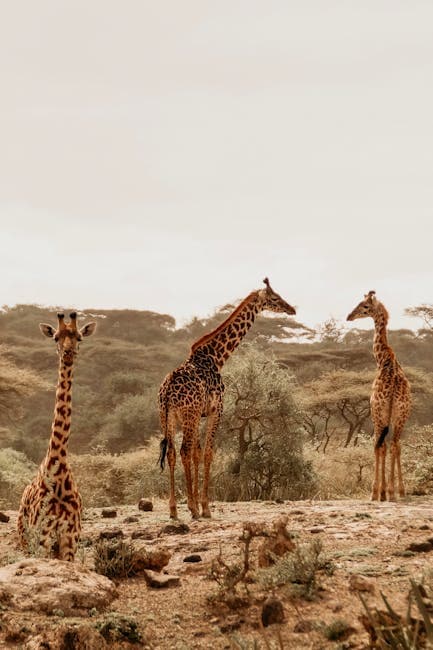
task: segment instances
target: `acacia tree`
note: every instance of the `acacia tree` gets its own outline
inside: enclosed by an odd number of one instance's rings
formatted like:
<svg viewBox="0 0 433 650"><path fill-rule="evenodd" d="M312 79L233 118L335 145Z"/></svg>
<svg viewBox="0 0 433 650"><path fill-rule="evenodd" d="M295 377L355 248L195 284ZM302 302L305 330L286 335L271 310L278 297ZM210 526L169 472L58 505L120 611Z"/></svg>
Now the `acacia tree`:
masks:
<svg viewBox="0 0 433 650"><path fill-rule="evenodd" d="M422 304L417 306L406 308L404 311L406 315L419 318L422 320L425 326L429 330L433 330L433 304Z"/></svg>
<svg viewBox="0 0 433 650"><path fill-rule="evenodd" d="M302 408L301 415L301 421L304 428L316 444L316 448L325 452L331 438L335 438L338 444L347 447L352 443L357 444L359 435L363 432L367 424L371 431L370 418L370 397L374 378L376 373L375 369L355 371L339 369L325 373L318 378L303 385L297 392L297 399ZM425 403L430 401L433 394L433 380L432 375L418 368L407 367L404 372L410 381L414 405L413 411L415 415L419 417L425 409Z"/></svg>
<svg viewBox="0 0 433 650"><path fill-rule="evenodd" d="M311 466L303 457L303 434L296 415L297 407L292 396L294 389L293 378L273 358L258 349L256 344L244 344L242 350L233 357L227 365L224 374L226 389L224 404L224 415L220 430L221 445L226 452L224 471L230 474L230 491L226 498L240 499L275 498L298 498L309 495L314 481Z"/></svg>
<svg viewBox="0 0 433 650"><path fill-rule="evenodd" d="M370 413L370 401L371 388L375 373L371 370L353 371L339 369L327 372L318 378L302 386L298 393L298 397L302 406L302 423L305 429L316 443L317 448L325 452L332 437L339 437L339 442L346 448L352 441L356 444L358 435L361 433ZM344 430L343 439L337 433Z"/></svg>
<svg viewBox="0 0 433 650"><path fill-rule="evenodd" d="M324 343L335 344L340 343L344 337L345 331L345 327L334 318L332 317L322 323L317 327L316 334L320 342Z"/></svg>

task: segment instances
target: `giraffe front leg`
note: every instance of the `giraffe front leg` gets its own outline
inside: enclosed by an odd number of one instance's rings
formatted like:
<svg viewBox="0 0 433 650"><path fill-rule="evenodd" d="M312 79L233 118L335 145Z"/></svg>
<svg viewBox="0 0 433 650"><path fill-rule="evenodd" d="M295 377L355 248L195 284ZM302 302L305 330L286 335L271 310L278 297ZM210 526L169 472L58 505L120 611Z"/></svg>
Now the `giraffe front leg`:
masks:
<svg viewBox="0 0 433 650"><path fill-rule="evenodd" d="M68 561L72 562L74 560L77 548L77 541L74 535L69 533L64 533L59 535L58 548L58 560Z"/></svg>
<svg viewBox="0 0 433 650"><path fill-rule="evenodd" d="M82 506L76 503L72 502L68 506L77 510L72 511L65 509L62 516L62 524L58 526L57 532L58 540L58 559L66 561L74 561L77 552L79 540L81 535L81 513L78 509Z"/></svg>
<svg viewBox="0 0 433 650"><path fill-rule="evenodd" d="M401 451L400 436L400 432L396 432L394 436L392 451L394 455L393 457L397 470L397 475L399 496L403 498L406 495L402 473L401 464Z"/></svg>

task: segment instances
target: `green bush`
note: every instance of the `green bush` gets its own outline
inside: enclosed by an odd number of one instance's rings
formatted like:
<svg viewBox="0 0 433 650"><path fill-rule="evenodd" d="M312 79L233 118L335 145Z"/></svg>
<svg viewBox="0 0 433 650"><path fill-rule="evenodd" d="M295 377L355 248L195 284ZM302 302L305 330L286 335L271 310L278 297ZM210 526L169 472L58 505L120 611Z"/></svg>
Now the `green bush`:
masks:
<svg viewBox="0 0 433 650"><path fill-rule="evenodd" d="M293 378L273 357L261 351L255 344L245 344L238 356L231 359L224 376L226 391L224 402L224 415L217 437L221 439L220 448L220 460L213 470L218 476L213 492L216 499L227 500L273 499L277 498L296 499L310 497L314 490L315 478L311 463L305 460L303 454L303 433L298 423L298 408L292 397L294 386Z"/></svg>
<svg viewBox="0 0 433 650"><path fill-rule="evenodd" d="M159 429L159 416L157 408L156 391L148 390L142 394L126 396L106 418L100 433L96 438L96 442L103 443L110 451L117 453L130 450L142 445Z"/></svg>

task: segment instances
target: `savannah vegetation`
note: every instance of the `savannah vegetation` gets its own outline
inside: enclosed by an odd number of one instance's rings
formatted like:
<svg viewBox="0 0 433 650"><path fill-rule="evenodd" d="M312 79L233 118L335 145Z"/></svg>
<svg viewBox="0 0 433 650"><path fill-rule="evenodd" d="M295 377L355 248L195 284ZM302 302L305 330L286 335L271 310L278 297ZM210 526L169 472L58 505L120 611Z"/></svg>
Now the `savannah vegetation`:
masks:
<svg viewBox="0 0 433 650"><path fill-rule="evenodd" d="M375 364L372 354L373 322L367 331L330 319L311 330L293 318L261 315L223 371L226 391L213 468L212 499L226 500L329 498L366 496L369 492L373 459L369 399ZM87 310L78 316L98 322L97 336L83 342L74 371L72 430L69 446L74 470L86 506L103 506L115 503L135 503L139 497L166 496L168 484L166 473L161 474L157 464L160 435L156 395L163 377L187 357L191 343L225 319L235 306L225 305L208 318L195 319L179 328L171 315L131 310ZM56 307L46 308L35 305L3 306L0 316L0 507L16 508L23 488L31 478L45 453L50 432L58 361L55 351L40 334L38 322L55 322ZM389 340L412 384L415 404L402 441L407 488L413 493L424 494L432 492L433 408L433 305L408 306L408 322L422 328L389 331ZM176 486L183 496L183 471L178 461Z"/></svg>

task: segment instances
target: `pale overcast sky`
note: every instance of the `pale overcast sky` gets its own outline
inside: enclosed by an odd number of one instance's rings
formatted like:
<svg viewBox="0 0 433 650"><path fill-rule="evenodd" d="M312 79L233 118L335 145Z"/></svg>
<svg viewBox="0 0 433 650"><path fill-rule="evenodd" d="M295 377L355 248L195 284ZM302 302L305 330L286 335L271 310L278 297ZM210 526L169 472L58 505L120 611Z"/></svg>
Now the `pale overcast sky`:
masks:
<svg viewBox="0 0 433 650"><path fill-rule="evenodd" d="M33 303L79 308L136 308L172 314L180 323L194 315L206 316L225 303L246 296L267 274L276 290L298 308L298 319L312 326L331 317L343 319L367 290L375 289L391 313L391 327L417 327L422 324L403 315L404 307L433 301L433 3L429 0L295 0L100 0L19 0L2 4L0 26L0 195L2 304Z"/></svg>

